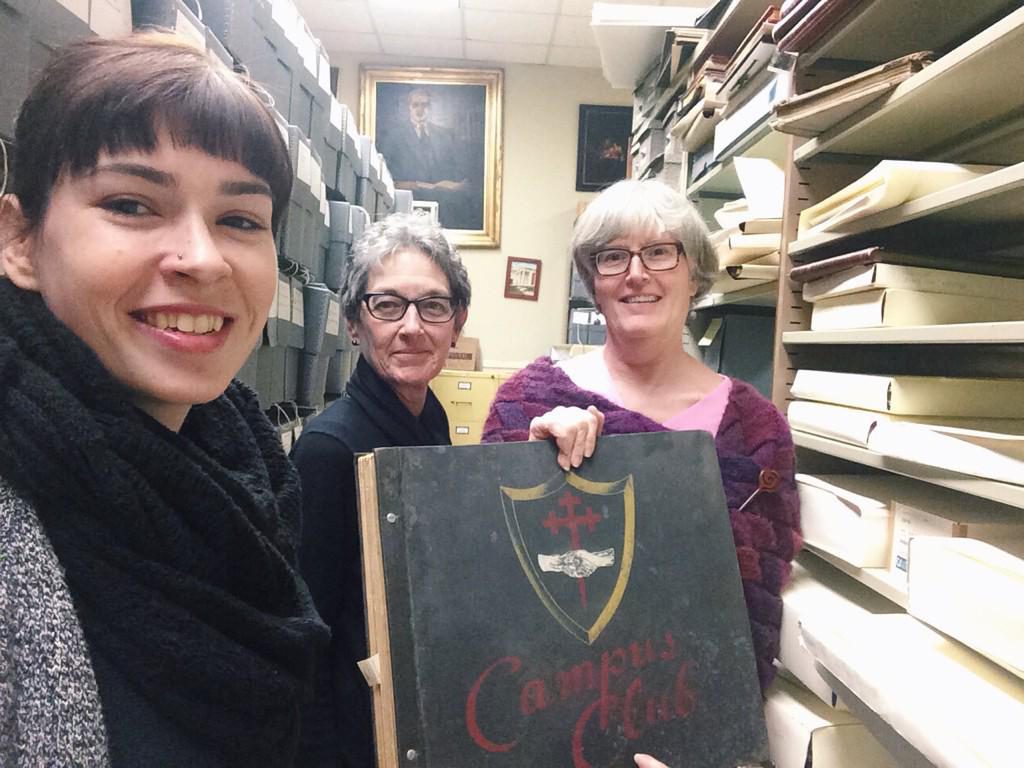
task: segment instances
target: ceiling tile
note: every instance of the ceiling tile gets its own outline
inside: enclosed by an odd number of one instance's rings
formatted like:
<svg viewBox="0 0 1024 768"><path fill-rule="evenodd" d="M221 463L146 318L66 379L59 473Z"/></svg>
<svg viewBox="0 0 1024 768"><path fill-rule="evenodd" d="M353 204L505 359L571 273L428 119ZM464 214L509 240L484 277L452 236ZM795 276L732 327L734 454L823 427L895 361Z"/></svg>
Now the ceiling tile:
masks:
<svg viewBox="0 0 1024 768"><path fill-rule="evenodd" d="M331 56L336 56L343 53L381 53L381 47L377 36L372 34L363 34L333 31L325 31L321 34L314 31Z"/></svg>
<svg viewBox="0 0 1024 768"><path fill-rule="evenodd" d="M510 43L479 42L466 40L466 57L472 60L517 63L538 64L544 63L548 47L541 45L529 45Z"/></svg>
<svg viewBox="0 0 1024 768"><path fill-rule="evenodd" d="M476 41L487 41L505 44L512 43L526 43L546 45L550 42L555 16L549 15L507 12L476 11L466 9L464 13L466 39Z"/></svg>
<svg viewBox="0 0 1024 768"><path fill-rule="evenodd" d="M297 7L315 35L319 37L324 32L328 30L348 31L362 33L372 33L376 31L364 0L297 0Z"/></svg>
<svg viewBox="0 0 1024 768"><path fill-rule="evenodd" d="M592 68L597 68L601 67L599 51L596 47L569 47L551 46L546 63L555 66L568 66Z"/></svg>
<svg viewBox="0 0 1024 768"><path fill-rule="evenodd" d="M462 58L464 54L462 40L408 35L380 35L384 53L401 56L418 57L454 58Z"/></svg>
<svg viewBox="0 0 1024 768"><path fill-rule="evenodd" d="M452 38L461 38L462 28L460 11L408 10L399 13L389 10L378 9L371 11L376 28L380 34L395 35L413 35Z"/></svg>
<svg viewBox="0 0 1024 768"><path fill-rule="evenodd" d="M508 11L512 10L529 13L544 13L555 14L559 12L559 0L462 0L461 6L466 9L479 9L501 11Z"/></svg>
<svg viewBox="0 0 1024 768"><path fill-rule="evenodd" d="M593 0L563 0L561 10L561 14L566 15L591 17Z"/></svg>
<svg viewBox="0 0 1024 768"><path fill-rule="evenodd" d="M586 17L559 16L556 22L554 36L552 40L552 45L583 47L596 46L596 40L590 25L590 19Z"/></svg>

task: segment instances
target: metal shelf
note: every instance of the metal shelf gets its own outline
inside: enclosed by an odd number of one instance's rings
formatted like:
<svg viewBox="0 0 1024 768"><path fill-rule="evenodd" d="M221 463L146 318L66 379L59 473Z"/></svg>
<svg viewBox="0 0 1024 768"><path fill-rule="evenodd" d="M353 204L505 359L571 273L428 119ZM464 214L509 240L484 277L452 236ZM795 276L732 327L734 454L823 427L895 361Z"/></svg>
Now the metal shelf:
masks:
<svg viewBox="0 0 1024 768"><path fill-rule="evenodd" d="M884 455L861 447L795 430L792 432L795 445L849 461L881 469L968 494L1024 509L1024 486L1016 485L957 473Z"/></svg>
<svg viewBox="0 0 1024 768"><path fill-rule="evenodd" d="M692 305L692 310L701 310L719 306L734 304L745 304L751 306L775 306L778 288L778 281L770 281L726 293L712 293L703 297Z"/></svg>
<svg viewBox="0 0 1024 768"><path fill-rule="evenodd" d="M882 63L912 52L928 50L939 51L947 49L1012 5L1008 0L973 0L970 4L959 0L863 0L857 6L834 25L817 41L799 55L798 66L804 70L822 59L854 60L874 64Z"/></svg>
<svg viewBox="0 0 1024 768"><path fill-rule="evenodd" d="M852 565L826 551L805 542L804 548L829 564L905 610L908 608L909 599L905 586L902 590L898 585L898 579L886 568L860 568Z"/></svg>
<svg viewBox="0 0 1024 768"><path fill-rule="evenodd" d="M1024 43L1024 7L994 24L896 87L889 96L871 104L822 134L805 142L795 153L796 163L805 162L823 152L907 159L952 160L971 163L1010 164L1020 159L1020 142L1011 140L974 145L969 142L979 133L991 131L993 126L1017 113L1024 102L1024 56L1019 55ZM930 17L931 9L920 13Z"/></svg>
<svg viewBox="0 0 1024 768"><path fill-rule="evenodd" d="M1009 321L1005 322L972 323L945 325L894 327L829 331L793 331L784 333L782 339L785 344L991 344L1024 343L1024 321Z"/></svg>
<svg viewBox="0 0 1024 768"><path fill-rule="evenodd" d="M849 223L843 232L818 233L799 238L789 244L790 255L798 255L866 233L883 229L904 228L910 225L941 226L968 229L1007 227L1021 232L1021 213L1024 209L1024 163L1018 163L963 183L953 186Z"/></svg>
<svg viewBox="0 0 1024 768"><path fill-rule="evenodd" d="M746 140L736 146L734 150L718 160L715 165L690 184L686 191L687 196L691 198L704 194L743 196L743 192L732 158L739 156L771 159L780 167L784 164L788 136L770 130L766 120L762 126L752 132Z"/></svg>

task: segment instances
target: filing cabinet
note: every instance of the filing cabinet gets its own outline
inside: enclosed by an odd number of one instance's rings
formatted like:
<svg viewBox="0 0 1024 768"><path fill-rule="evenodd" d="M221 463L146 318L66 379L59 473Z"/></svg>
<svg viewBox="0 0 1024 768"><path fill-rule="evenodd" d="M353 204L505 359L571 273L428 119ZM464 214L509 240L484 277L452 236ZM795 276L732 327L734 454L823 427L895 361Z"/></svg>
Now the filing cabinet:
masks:
<svg viewBox="0 0 1024 768"><path fill-rule="evenodd" d="M443 406L448 416L452 445L479 444L483 428L490 406L499 387L515 371L505 370L463 371L444 369L431 383L431 388Z"/></svg>

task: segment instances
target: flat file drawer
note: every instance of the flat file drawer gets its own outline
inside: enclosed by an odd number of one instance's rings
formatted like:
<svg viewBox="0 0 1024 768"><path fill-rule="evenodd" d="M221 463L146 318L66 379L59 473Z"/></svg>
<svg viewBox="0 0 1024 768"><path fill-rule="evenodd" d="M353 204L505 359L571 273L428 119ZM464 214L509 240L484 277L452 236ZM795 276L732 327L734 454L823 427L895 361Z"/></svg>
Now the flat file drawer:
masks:
<svg viewBox="0 0 1024 768"><path fill-rule="evenodd" d="M450 420L450 434L452 445L472 445L479 444L482 435L484 424L484 420L476 421L460 421Z"/></svg>
<svg viewBox="0 0 1024 768"><path fill-rule="evenodd" d="M499 387L514 372L503 370L479 371L462 371L445 369L431 383L431 388L443 406L448 416L453 444L477 443L492 402Z"/></svg>
<svg viewBox="0 0 1024 768"><path fill-rule="evenodd" d="M499 382L494 374L486 372L473 372L449 370L445 369L431 383L431 387L438 398L444 403L450 400L471 400L485 399L489 405L497 390Z"/></svg>

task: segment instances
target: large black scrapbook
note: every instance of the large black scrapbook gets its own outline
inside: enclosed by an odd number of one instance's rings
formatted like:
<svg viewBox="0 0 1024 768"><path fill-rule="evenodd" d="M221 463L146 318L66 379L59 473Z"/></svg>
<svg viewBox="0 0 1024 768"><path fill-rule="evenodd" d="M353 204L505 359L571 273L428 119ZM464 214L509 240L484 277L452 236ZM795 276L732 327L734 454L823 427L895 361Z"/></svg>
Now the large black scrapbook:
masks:
<svg viewBox="0 0 1024 768"><path fill-rule="evenodd" d="M704 432L665 433L601 437L595 456L568 474L557 467L553 445L543 442L461 447L381 449L360 461L360 477L371 650L379 655L382 682L374 692L380 764L440 768L488 766L601 767L632 765L632 754L645 751L678 768L726 768L767 758L761 699L734 546L712 439Z"/></svg>

